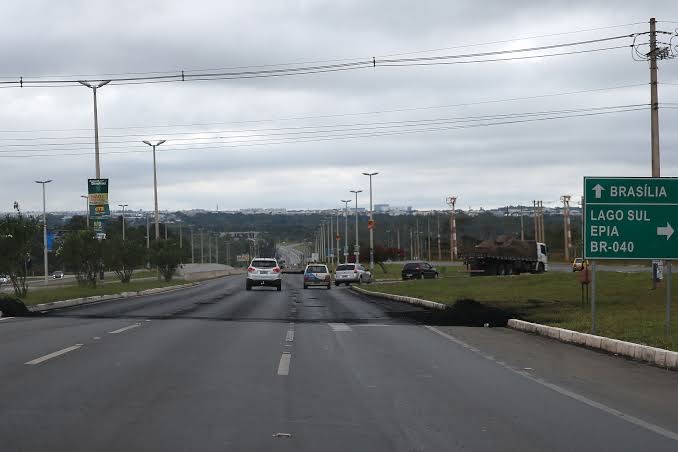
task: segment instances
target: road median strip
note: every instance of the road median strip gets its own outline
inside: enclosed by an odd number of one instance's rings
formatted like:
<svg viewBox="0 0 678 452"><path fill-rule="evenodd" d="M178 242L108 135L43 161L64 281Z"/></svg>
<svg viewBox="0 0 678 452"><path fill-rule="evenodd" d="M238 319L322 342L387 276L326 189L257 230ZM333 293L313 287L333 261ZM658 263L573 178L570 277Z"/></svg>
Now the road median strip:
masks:
<svg viewBox="0 0 678 452"><path fill-rule="evenodd" d="M678 352L663 349L635 343L575 331L516 319L508 319L507 326L512 329L539 335L557 340L562 342L602 351L647 363L660 367L674 370L678 370ZM444 304L422 299L367 290L352 286L351 289L356 292L368 296L406 303L431 309L445 310L450 307Z"/></svg>

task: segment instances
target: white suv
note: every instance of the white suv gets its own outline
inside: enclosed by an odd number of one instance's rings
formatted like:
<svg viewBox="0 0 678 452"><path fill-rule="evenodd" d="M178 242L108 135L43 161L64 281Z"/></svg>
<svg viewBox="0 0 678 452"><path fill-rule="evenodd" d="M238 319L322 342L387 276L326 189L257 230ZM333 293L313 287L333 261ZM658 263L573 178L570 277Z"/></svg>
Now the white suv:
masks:
<svg viewBox="0 0 678 452"><path fill-rule="evenodd" d="M275 258L254 258L251 262L247 270L246 290L250 291L253 286L272 286L276 287L277 291L281 291L282 284L281 273L281 269Z"/></svg>
<svg viewBox="0 0 678 452"><path fill-rule="evenodd" d="M372 282L372 276L371 272L361 265L350 263L348 264L341 264L337 266L335 273L335 285L337 286L342 283L349 285L352 283L368 283Z"/></svg>
<svg viewBox="0 0 678 452"><path fill-rule="evenodd" d="M328 290L331 289L331 274L326 264L308 264L304 272L303 279L303 288L306 289L310 286L325 286Z"/></svg>

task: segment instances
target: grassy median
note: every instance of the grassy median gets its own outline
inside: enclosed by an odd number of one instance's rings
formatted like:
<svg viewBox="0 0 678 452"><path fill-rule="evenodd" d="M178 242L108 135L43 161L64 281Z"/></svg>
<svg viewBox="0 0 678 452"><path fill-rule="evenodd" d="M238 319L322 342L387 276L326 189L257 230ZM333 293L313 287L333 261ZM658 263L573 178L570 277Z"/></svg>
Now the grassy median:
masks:
<svg viewBox="0 0 678 452"><path fill-rule="evenodd" d="M21 300L27 305L31 305L62 300L86 297L100 295L108 295L126 292L135 292L153 288L173 286L186 283L182 280L173 280L169 282L154 280L145 280L141 281L132 281L127 284L117 282L109 283L92 288L88 287L81 287L76 285L51 289L47 289L31 291L30 288L28 295Z"/></svg>
<svg viewBox="0 0 678 452"><path fill-rule="evenodd" d="M590 305L581 301L581 286L578 280L578 274L568 273L550 273L539 275L528 274L516 276L494 277L470 277L458 272L437 280L421 280L404 282L396 284L374 284L367 289L381 292L416 297L452 305L458 300L469 299L513 313L517 318L538 323L570 329L582 332L590 332L591 320ZM665 303L665 288L651 289L650 273L597 272L596 320L598 334L614 338L678 351L678 315L673 316L672 328L673 336L664 336ZM674 292L672 303L673 311L678 310L678 297ZM678 277L673 277L673 287L678 290Z"/></svg>

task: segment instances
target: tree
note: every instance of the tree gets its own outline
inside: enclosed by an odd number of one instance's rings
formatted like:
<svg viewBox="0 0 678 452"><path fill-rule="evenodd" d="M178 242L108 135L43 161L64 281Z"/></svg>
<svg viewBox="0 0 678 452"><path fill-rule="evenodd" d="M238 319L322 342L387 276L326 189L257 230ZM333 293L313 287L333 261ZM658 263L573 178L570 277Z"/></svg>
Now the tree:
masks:
<svg viewBox="0 0 678 452"><path fill-rule="evenodd" d="M136 242L131 240L122 241L118 236L114 238L106 241L104 247L104 261L107 267L114 271L122 283L129 283L134 269L141 267L146 261L146 249Z"/></svg>
<svg viewBox="0 0 678 452"><path fill-rule="evenodd" d="M62 245L58 252L63 260L66 269L73 272L76 276L78 284L96 287L97 276L101 268L102 254L102 244L94 236L91 231L73 231L65 235Z"/></svg>
<svg viewBox="0 0 678 452"><path fill-rule="evenodd" d="M6 216L4 220L0 221L0 274L4 274L8 275L10 279L17 297L26 297L28 290L26 279L31 260L31 251L37 239L39 230L38 223L36 219L24 217L17 208L18 216Z"/></svg>
<svg viewBox="0 0 678 452"><path fill-rule="evenodd" d="M170 240L166 241L155 241L151 246L150 262L154 266L156 266L164 278L167 282L171 281L181 260L181 250L176 242Z"/></svg>

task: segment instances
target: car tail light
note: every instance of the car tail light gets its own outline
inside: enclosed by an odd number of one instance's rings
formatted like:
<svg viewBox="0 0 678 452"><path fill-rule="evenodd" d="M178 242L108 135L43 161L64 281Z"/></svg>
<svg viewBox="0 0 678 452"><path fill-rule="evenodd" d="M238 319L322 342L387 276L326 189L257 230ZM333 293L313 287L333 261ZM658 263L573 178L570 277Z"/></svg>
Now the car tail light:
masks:
<svg viewBox="0 0 678 452"><path fill-rule="evenodd" d="M272 271L275 273L278 273L282 270L278 267L274 267Z"/></svg>
<svg viewBox="0 0 678 452"><path fill-rule="evenodd" d="M248 272L253 272L257 270L253 267L249 267L248 270Z"/></svg>

